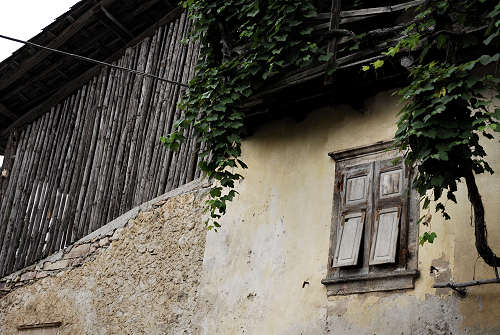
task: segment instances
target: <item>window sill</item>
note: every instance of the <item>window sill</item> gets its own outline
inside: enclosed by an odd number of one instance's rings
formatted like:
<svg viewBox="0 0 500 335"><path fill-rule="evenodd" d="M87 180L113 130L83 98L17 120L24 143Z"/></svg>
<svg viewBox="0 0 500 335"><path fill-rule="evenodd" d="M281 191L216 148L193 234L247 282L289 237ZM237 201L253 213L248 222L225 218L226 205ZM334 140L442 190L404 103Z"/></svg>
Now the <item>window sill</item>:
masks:
<svg viewBox="0 0 500 335"><path fill-rule="evenodd" d="M338 278L326 278L321 281L327 288L327 295L330 296L382 291L398 290L405 289L410 289L414 288L414 280L419 274L418 270L408 270L396 272L361 275Z"/></svg>

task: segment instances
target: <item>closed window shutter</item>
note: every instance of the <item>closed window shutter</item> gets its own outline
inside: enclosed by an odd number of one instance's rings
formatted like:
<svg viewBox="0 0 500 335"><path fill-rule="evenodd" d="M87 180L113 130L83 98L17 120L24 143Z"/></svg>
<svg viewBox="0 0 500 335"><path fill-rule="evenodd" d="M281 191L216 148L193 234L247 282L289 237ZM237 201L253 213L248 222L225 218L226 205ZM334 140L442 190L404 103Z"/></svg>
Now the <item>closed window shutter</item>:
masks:
<svg viewBox="0 0 500 335"><path fill-rule="evenodd" d="M397 240L399 229L399 211L397 207L395 208L389 208L378 211L375 223L375 229L374 236L372 243L370 265L382 264L395 262Z"/></svg>
<svg viewBox="0 0 500 335"><path fill-rule="evenodd" d="M341 204L339 208L339 212L337 226L337 238L335 252L332 267L336 268L357 265L359 257L360 247L365 225L367 207L371 197L373 174L373 163L369 163L345 168L341 173L342 178L337 183L337 192L339 192L337 199L341 199Z"/></svg>
<svg viewBox="0 0 500 335"><path fill-rule="evenodd" d="M406 215L408 179L406 175L406 169L403 162L394 165L392 160L375 162L374 198L375 202L375 216L370 253L370 259L369 264L374 265L391 263L395 264L398 240L402 223Z"/></svg>

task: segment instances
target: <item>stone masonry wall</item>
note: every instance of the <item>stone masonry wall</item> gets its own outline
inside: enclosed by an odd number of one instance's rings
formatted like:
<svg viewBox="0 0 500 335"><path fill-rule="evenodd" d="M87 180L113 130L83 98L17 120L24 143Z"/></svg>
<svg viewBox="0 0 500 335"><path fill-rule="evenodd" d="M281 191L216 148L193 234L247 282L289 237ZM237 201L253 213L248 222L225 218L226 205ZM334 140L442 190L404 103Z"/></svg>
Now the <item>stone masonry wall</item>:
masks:
<svg viewBox="0 0 500 335"><path fill-rule="evenodd" d="M31 267L20 271L0 280L0 335L17 334L20 326L62 322L58 334L192 334L195 327L190 321L197 308L197 293L205 244L206 229L202 219L207 186L199 181L195 181L149 202L133 210L79 241L72 247L55 254Z"/></svg>

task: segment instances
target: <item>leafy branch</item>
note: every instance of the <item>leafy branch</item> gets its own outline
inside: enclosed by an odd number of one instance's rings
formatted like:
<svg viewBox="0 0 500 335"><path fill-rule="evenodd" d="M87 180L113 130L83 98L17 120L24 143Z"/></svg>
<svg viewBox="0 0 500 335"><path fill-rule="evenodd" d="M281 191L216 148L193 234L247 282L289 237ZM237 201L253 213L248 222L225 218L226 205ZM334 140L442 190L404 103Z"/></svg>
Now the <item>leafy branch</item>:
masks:
<svg viewBox="0 0 500 335"><path fill-rule="evenodd" d="M481 143L481 138L494 139L494 132L500 131L500 109L486 93L498 91L500 80L491 74L482 74L478 67L498 64L500 56L500 4L496 1L485 0L457 1L440 0L427 2L418 8L414 21L401 34L401 40L384 54L389 58L411 54L418 60L409 69L410 83L397 92L404 106L399 114L398 129L395 135L395 145L405 153L407 162L416 167L417 174L414 180L414 185L424 201L423 208L428 209L432 200L436 201L435 210L443 215L446 220L450 219L446 206L440 199L444 193L448 200L456 203L457 183L465 179L469 193L469 199L474 207L476 245L479 255L491 266L500 266L500 258L496 256L488 245L484 209L474 176L485 172L494 173L486 160L487 155ZM425 232L420 238L420 243L432 242L437 235L433 232ZM488 20L486 26L484 18Z"/></svg>
<svg viewBox="0 0 500 335"><path fill-rule="evenodd" d="M199 60L194 78L190 81L188 90L178 106L184 112L183 119L176 124L176 130L161 140L172 149L177 149L184 140L184 131L192 125L198 136L198 141L204 143L204 150L199 154L203 159L199 167L210 178L216 180L216 185L210 191L210 198L207 202L210 218L206 223L209 229L220 228L219 219L225 214L228 202L236 197L235 183L243 178L237 169L246 169L247 165L241 159L241 140L245 132L245 115L239 107L245 99L258 90L262 85L283 72L312 64L323 52L312 39L313 30L307 23L308 19L317 15L312 0L231 0L227 1L187 0L182 3L189 12L190 17L194 23L191 39L199 41L201 48Z"/></svg>

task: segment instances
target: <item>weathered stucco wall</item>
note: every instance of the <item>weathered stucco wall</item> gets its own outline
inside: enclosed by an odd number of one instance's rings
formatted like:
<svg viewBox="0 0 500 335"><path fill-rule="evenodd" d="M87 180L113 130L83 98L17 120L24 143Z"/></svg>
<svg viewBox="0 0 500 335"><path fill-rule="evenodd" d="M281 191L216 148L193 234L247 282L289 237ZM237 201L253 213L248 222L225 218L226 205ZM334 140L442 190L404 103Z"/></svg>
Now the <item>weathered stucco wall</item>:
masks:
<svg viewBox="0 0 500 335"><path fill-rule="evenodd" d="M477 254L474 247L473 228L470 223L470 207L463 187L459 188L458 205L448 204L453 220L445 222L436 214L432 221L432 229L439 235L434 244L419 249L419 263L420 277L412 290L350 295L327 298L326 290L320 281L326 276L334 181L334 161L326 155L331 152L391 139L395 130L397 100L388 94L379 94L368 101L366 111L362 113L347 106L337 106L316 111L310 114L304 122L277 121L264 127L244 143L244 159L250 168L244 172L246 178L239 186L240 197L229 207L221 232L208 234L200 289L201 299L207 301L203 312L197 315L203 334L452 334L500 334L500 284L470 288L466 299L459 298L449 290L431 288L435 280L471 281ZM489 238L496 251L500 254L500 179L496 176L483 175L477 179L486 207ZM500 171L500 151L497 143L491 142L486 145L488 160L495 170ZM476 278L494 278L493 270L479 260L476 267ZM431 264L436 266L440 272L431 276L429 269Z"/></svg>
<svg viewBox="0 0 500 335"><path fill-rule="evenodd" d="M48 259L24 274L23 280L12 278L14 285L21 285L0 298L0 335L18 334L17 326L56 322L62 322L59 334L193 334L195 327L191 320L197 311L197 292L205 242L206 229L201 219L204 200L207 186L195 181L183 187L184 193L177 190L155 201L127 223L126 227L119 227L121 222L115 222L103 228L90 239L84 239L79 246L59 255L61 260ZM44 275L43 279L34 279L33 272Z"/></svg>

